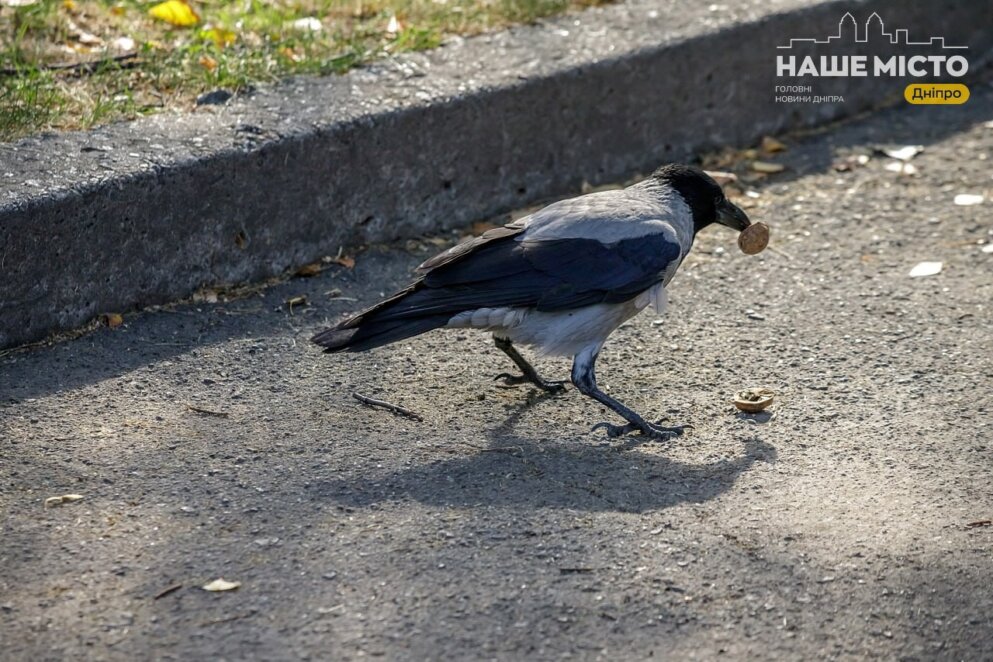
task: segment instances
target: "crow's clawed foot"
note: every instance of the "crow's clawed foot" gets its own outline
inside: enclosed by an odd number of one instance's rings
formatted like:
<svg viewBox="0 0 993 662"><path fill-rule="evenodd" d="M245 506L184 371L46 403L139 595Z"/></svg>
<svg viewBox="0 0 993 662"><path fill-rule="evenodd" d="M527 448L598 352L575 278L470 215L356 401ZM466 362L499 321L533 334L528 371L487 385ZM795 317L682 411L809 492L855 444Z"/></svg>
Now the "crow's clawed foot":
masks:
<svg viewBox="0 0 993 662"><path fill-rule="evenodd" d="M669 441L683 435L685 430L693 427L689 425L667 427L656 424L646 422L642 425L638 425L633 423L628 423L624 425L617 425L605 422L601 422L593 426L591 432L601 428L605 429L609 438L617 438L636 431L649 438L660 441Z"/></svg>
<svg viewBox="0 0 993 662"><path fill-rule="evenodd" d="M501 388L509 388L523 384L532 384L538 388L550 393L557 393L565 390L565 381L548 381L539 379L537 380L531 378L526 375L515 375L508 373L501 373L494 378L494 381L502 381Z"/></svg>

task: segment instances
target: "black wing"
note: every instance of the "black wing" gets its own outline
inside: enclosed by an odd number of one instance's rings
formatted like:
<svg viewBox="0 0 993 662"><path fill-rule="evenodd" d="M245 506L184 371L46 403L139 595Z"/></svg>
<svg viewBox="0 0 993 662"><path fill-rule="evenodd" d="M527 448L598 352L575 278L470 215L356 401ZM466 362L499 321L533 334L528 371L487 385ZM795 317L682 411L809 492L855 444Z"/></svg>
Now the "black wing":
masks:
<svg viewBox="0 0 993 662"><path fill-rule="evenodd" d="M543 311L561 311L602 303L619 303L630 299L664 279L681 260L681 249L672 230L655 232L607 244L588 238L562 238L534 240L519 237L524 228L507 226L489 232L429 260L421 266L422 276L404 290L386 300L315 336L313 340L330 351L362 351L410 337L446 325L451 317L462 312L479 308L528 307Z"/></svg>
<svg viewBox="0 0 993 662"><path fill-rule="evenodd" d="M472 251L432 267L426 262L428 269L413 291L395 301L377 317L384 319L445 313L452 314L483 307L533 307L543 311L567 310L599 303L616 303L630 299L662 280L666 272L680 259L681 248L672 235L655 233L606 245L594 239L569 238L534 241L507 236L480 245Z"/></svg>

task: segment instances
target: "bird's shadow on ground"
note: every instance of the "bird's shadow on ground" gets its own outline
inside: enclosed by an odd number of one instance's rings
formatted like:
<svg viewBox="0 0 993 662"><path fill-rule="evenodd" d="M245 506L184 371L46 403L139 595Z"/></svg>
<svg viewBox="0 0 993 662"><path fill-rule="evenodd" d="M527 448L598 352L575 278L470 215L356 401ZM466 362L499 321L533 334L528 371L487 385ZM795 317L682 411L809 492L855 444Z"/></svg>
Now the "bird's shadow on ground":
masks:
<svg viewBox="0 0 993 662"><path fill-rule="evenodd" d="M729 491L738 478L757 461L775 462L776 448L756 437L744 441L742 451L732 456L698 463L689 463L668 459L664 445L635 436L610 444L593 444L587 439L538 441L516 433L517 424L527 412L548 398L544 395L521 404L507 419L489 432L490 446L475 453L355 480L325 480L312 485L316 498L333 500L344 506L361 507L387 502L416 501L438 507L466 507L499 506L537 508L563 508L590 511L645 512L667 508L684 502L702 503Z"/></svg>

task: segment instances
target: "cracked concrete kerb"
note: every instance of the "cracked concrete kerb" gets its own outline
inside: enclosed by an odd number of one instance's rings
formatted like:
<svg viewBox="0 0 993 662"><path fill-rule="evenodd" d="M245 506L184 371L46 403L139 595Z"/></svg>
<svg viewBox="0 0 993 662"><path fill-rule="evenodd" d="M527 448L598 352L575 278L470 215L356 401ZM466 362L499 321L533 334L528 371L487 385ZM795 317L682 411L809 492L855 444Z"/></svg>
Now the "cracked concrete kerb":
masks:
<svg viewBox="0 0 993 662"><path fill-rule="evenodd" d="M817 79L817 94L844 94L844 103L775 104L775 49L789 38L832 34L845 10L861 16L876 11L913 35L942 35L968 46L973 66L993 47L993 33L986 29L990 2L802 2L798 0L749 0L721 5L674 6L663 0L634 0L529 26L450 43L434 51L389 59L340 77L295 79L193 113L161 115L86 132L32 137L0 148L0 347L16 345L86 322L98 314L182 298L202 285L258 280L354 244L392 239L459 224L579 188L580 181L606 182L714 146L747 144L764 133L775 133L856 113L902 91L905 78Z"/></svg>

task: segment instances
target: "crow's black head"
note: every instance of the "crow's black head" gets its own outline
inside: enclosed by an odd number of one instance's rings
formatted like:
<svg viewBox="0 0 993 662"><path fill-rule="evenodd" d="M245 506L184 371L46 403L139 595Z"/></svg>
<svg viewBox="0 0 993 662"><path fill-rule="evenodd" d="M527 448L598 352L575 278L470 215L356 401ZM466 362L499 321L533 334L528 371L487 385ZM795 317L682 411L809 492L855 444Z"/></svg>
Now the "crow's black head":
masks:
<svg viewBox="0 0 993 662"><path fill-rule="evenodd" d="M676 191L689 207L693 215L694 224L696 232L715 222L739 231L743 230L750 225L750 221L744 211L726 199L721 186L702 170L693 166L678 164L670 164L658 168L651 176Z"/></svg>

